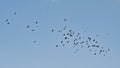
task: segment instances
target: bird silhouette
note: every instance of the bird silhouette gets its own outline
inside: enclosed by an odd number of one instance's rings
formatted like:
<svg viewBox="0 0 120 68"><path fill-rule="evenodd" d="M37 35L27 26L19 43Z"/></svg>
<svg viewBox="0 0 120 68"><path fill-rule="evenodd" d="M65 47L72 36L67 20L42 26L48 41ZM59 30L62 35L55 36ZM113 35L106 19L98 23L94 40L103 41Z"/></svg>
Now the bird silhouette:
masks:
<svg viewBox="0 0 120 68"><path fill-rule="evenodd" d="M6 24L11 24L9 22Z"/></svg>
<svg viewBox="0 0 120 68"><path fill-rule="evenodd" d="M36 43L38 41L34 40L33 42Z"/></svg>
<svg viewBox="0 0 120 68"><path fill-rule="evenodd" d="M67 21L67 19L64 19L64 21Z"/></svg>
<svg viewBox="0 0 120 68"><path fill-rule="evenodd" d="M14 12L14 15L16 15L16 12Z"/></svg>
<svg viewBox="0 0 120 68"><path fill-rule="evenodd" d="M53 32L55 30L53 29L50 31Z"/></svg>
<svg viewBox="0 0 120 68"><path fill-rule="evenodd" d="M8 19L6 19L5 22L8 22Z"/></svg>
<svg viewBox="0 0 120 68"><path fill-rule="evenodd" d="M29 28L31 26L27 25L26 28Z"/></svg>

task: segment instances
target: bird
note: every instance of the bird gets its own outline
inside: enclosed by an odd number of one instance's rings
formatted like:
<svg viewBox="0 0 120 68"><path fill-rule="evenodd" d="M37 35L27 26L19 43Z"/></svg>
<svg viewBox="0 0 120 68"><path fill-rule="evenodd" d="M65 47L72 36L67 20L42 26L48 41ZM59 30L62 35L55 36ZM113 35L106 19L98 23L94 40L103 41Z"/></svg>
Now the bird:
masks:
<svg viewBox="0 0 120 68"><path fill-rule="evenodd" d="M36 43L38 41L34 40L33 42Z"/></svg>
<svg viewBox="0 0 120 68"><path fill-rule="evenodd" d="M9 22L6 24L11 24Z"/></svg>
<svg viewBox="0 0 120 68"><path fill-rule="evenodd" d="M64 38L67 39L67 37Z"/></svg>
<svg viewBox="0 0 120 68"><path fill-rule="evenodd" d="M89 41L91 41L91 37L88 37Z"/></svg>
<svg viewBox="0 0 120 68"><path fill-rule="evenodd" d="M50 31L53 32L55 30L53 29Z"/></svg>
<svg viewBox="0 0 120 68"><path fill-rule="evenodd" d="M63 42L64 41L61 41L61 45Z"/></svg>
<svg viewBox="0 0 120 68"><path fill-rule="evenodd" d="M38 24L37 20L35 23Z"/></svg>
<svg viewBox="0 0 120 68"><path fill-rule="evenodd" d="M98 43L98 41L95 41L95 43Z"/></svg>
<svg viewBox="0 0 120 68"><path fill-rule="evenodd" d="M69 41L66 42L69 43Z"/></svg>
<svg viewBox="0 0 120 68"><path fill-rule="evenodd" d="M110 51L110 49L107 50Z"/></svg>
<svg viewBox="0 0 120 68"><path fill-rule="evenodd" d="M64 46L65 46L65 44L61 45Z"/></svg>
<svg viewBox="0 0 120 68"><path fill-rule="evenodd" d="M33 28L31 31L35 31Z"/></svg>
<svg viewBox="0 0 120 68"><path fill-rule="evenodd" d="M65 34L62 35L65 36Z"/></svg>
<svg viewBox="0 0 120 68"><path fill-rule="evenodd" d="M67 19L64 19L64 21L67 21Z"/></svg>
<svg viewBox="0 0 120 68"><path fill-rule="evenodd" d="M15 15L18 13L14 12L14 16Z"/></svg>
<svg viewBox="0 0 120 68"><path fill-rule="evenodd" d="M5 22L8 22L8 19L6 19Z"/></svg>
<svg viewBox="0 0 120 68"><path fill-rule="evenodd" d="M96 53L93 54L96 55Z"/></svg>
<svg viewBox="0 0 120 68"><path fill-rule="evenodd" d="M95 39L92 40L95 41Z"/></svg>
<svg viewBox="0 0 120 68"><path fill-rule="evenodd" d="M55 46L58 47L58 45Z"/></svg>
<svg viewBox="0 0 120 68"><path fill-rule="evenodd" d="M27 25L26 28L29 28L31 26Z"/></svg>

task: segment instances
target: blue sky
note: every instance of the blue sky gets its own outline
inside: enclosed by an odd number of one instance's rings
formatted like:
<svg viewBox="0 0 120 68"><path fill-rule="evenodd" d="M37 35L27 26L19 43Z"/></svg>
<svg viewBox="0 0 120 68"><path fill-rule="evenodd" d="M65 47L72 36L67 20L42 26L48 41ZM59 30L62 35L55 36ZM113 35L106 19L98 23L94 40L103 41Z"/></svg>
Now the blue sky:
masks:
<svg viewBox="0 0 120 68"><path fill-rule="evenodd" d="M0 0L0 68L120 68L120 42L119 44L120 33L119 28L120 30L120 1L118 0ZM110 48L111 49L110 53L105 56L97 55L95 56L91 54L88 50L84 48L80 50L81 51L76 54L73 52L75 48L69 47L69 46L56 48L55 45L58 44L61 39L61 37L60 33L56 32L50 33L51 29L53 29L58 30L63 28L64 26L68 26L69 29L73 29L77 32L81 32L83 36L90 36L94 37L97 34L99 34L99 38L100 44L106 48ZM34 25L37 20L39 22L38 26L40 27L36 28L33 26L36 30L37 31L33 32L29 29L26 28L26 25ZM9 19L10 24L8 25L4 20ZM33 43L34 40L37 40L37 43ZM64 22L64 18L68 19L66 20L68 21ZM14 13L15 12L18 14L14 15ZM83 32L86 31L86 33Z"/></svg>

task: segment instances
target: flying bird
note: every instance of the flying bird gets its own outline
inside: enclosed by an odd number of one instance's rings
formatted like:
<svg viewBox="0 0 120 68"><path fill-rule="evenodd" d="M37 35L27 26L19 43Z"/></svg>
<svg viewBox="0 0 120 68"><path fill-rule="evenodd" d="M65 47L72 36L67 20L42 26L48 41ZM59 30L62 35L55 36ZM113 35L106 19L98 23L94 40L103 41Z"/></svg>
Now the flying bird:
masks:
<svg viewBox="0 0 120 68"><path fill-rule="evenodd" d="M14 12L14 15L16 15L16 12Z"/></svg>
<svg viewBox="0 0 120 68"><path fill-rule="evenodd" d="M6 24L11 24L9 22Z"/></svg>
<svg viewBox="0 0 120 68"><path fill-rule="evenodd" d="M31 31L35 31L33 28Z"/></svg>
<svg viewBox="0 0 120 68"><path fill-rule="evenodd" d="M53 29L50 31L53 32L55 30Z"/></svg>
<svg viewBox="0 0 120 68"><path fill-rule="evenodd" d="M37 20L35 23L38 24Z"/></svg>
<svg viewBox="0 0 120 68"><path fill-rule="evenodd" d="M29 28L31 26L27 25L26 28Z"/></svg>
<svg viewBox="0 0 120 68"><path fill-rule="evenodd" d="M8 22L8 19L6 19L5 22Z"/></svg>
<svg viewBox="0 0 120 68"><path fill-rule="evenodd" d="M64 21L67 21L67 19L64 19Z"/></svg>
<svg viewBox="0 0 120 68"><path fill-rule="evenodd" d="M33 42L36 43L38 41L34 40Z"/></svg>

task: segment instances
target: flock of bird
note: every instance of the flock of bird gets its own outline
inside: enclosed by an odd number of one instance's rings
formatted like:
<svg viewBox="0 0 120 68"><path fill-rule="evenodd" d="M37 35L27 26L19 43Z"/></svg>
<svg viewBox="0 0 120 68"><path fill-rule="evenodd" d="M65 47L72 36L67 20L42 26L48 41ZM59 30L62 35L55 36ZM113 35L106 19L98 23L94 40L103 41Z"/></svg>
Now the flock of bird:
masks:
<svg viewBox="0 0 120 68"><path fill-rule="evenodd" d="M98 40L96 40L96 39L89 36L88 37L80 35L82 34L78 32L73 31L75 30L69 29L68 30L68 26L66 26L60 30L56 31L59 33L62 33L62 38L64 39L60 40L60 43L56 45L57 49L59 46L65 46L69 45L73 47L74 49L75 47L75 49L74 53L78 53L80 50L80 48L87 48L89 52L92 52L94 56L95 55L96 55L100 54L104 56L111 50L109 49L107 49L100 45ZM39 23L37 20L36 23L35 21L33 25L26 25L26 28L31 31L33 32L36 31L37 27L38 29ZM10 25L8 24L10 24L9 19L7 19L5 20L6 24ZM38 41L34 40L33 39L33 43L36 43ZM56 30L52 29L51 32L54 32ZM97 38L100 36L97 34L96 37ZM14 16L15 15L18 13L14 12ZM62 20L65 21L67 21L67 19Z"/></svg>
<svg viewBox="0 0 120 68"><path fill-rule="evenodd" d="M10 22L8 18L5 20L6 24L10 24ZM14 15L16 15L16 12L14 12Z"/></svg>
<svg viewBox="0 0 120 68"><path fill-rule="evenodd" d="M87 48L90 53L91 51L93 55L101 55L105 56L110 50L111 49L107 49L100 45L99 41L96 39L89 36L88 37L84 36L82 36L80 32L75 32L74 30L70 29L69 30L67 26L63 26L65 27L61 29L63 30L58 30L52 29L51 32L57 31L56 32L60 33L61 37L62 35L62 40L60 40L60 43L56 45L57 48L61 46L64 46L62 47L67 46L69 46L67 45L74 47L72 48L76 48L75 49L74 53L78 53L80 50L80 48ZM97 38L100 36L97 34L96 37ZM67 21L67 19L65 20L64 18L64 21Z"/></svg>
<svg viewBox="0 0 120 68"><path fill-rule="evenodd" d="M39 22L37 21L35 22L33 23L35 24L30 25L26 25L26 28L31 31L33 32L36 31L39 25ZM37 41L35 40L33 40L33 43L37 43Z"/></svg>

